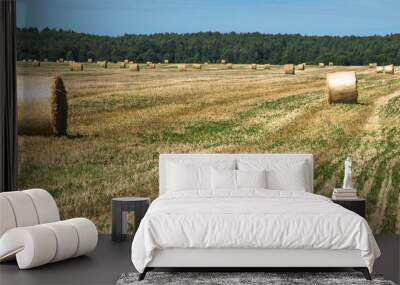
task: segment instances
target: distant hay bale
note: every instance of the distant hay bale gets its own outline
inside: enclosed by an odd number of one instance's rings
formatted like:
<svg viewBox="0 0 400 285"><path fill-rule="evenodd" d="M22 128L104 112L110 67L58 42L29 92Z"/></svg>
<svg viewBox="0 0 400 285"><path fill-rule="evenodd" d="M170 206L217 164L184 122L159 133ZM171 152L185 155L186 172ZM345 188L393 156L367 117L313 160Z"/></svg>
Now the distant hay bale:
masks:
<svg viewBox="0 0 400 285"><path fill-rule="evenodd" d="M64 58L59 58L58 62L60 63L64 63Z"/></svg>
<svg viewBox="0 0 400 285"><path fill-rule="evenodd" d="M178 64L177 67L178 71L183 72L187 71L187 65L185 64Z"/></svg>
<svg viewBox="0 0 400 285"><path fill-rule="evenodd" d="M257 70L257 64L252 64L251 67L252 70Z"/></svg>
<svg viewBox="0 0 400 285"><path fill-rule="evenodd" d="M155 69L156 68L156 64L155 63L151 63L146 66L150 69Z"/></svg>
<svg viewBox="0 0 400 285"><path fill-rule="evenodd" d="M151 61L147 61L146 64L146 65L148 68L151 63L152 65L152 62Z"/></svg>
<svg viewBox="0 0 400 285"><path fill-rule="evenodd" d="M83 71L83 64L81 63L72 63L68 66L70 67L70 71Z"/></svg>
<svg viewBox="0 0 400 285"><path fill-rule="evenodd" d="M319 68L325 68L325 63L319 63Z"/></svg>
<svg viewBox="0 0 400 285"><path fill-rule="evenodd" d="M264 67L264 69L270 69L271 67L271 65L269 64L265 64Z"/></svg>
<svg viewBox="0 0 400 285"><path fill-rule="evenodd" d="M232 63L228 63L227 65L226 63L226 69L233 69L233 67Z"/></svg>
<svg viewBox="0 0 400 285"><path fill-rule="evenodd" d="M208 65L208 62L204 62L205 65Z"/></svg>
<svg viewBox="0 0 400 285"><path fill-rule="evenodd" d="M297 65L297 69L300 70L304 71L305 69L305 65L306 64L302 63Z"/></svg>
<svg viewBox="0 0 400 285"><path fill-rule="evenodd" d="M294 75L295 73L295 68L294 64L285 64L284 67L284 73L287 74Z"/></svg>
<svg viewBox="0 0 400 285"><path fill-rule="evenodd" d="M129 62L128 58L127 60L126 58L123 62L126 64L130 63Z"/></svg>
<svg viewBox="0 0 400 285"><path fill-rule="evenodd" d="M384 71L384 67L382 66L377 66L376 69L376 73L383 73Z"/></svg>
<svg viewBox="0 0 400 285"><path fill-rule="evenodd" d="M17 90L18 94L18 131L19 135L31 135L54 136L63 136L67 135L67 124L68 112L67 93L62 78L59 76L54 77L24 76L18 76L17 81L18 86Z"/></svg>
<svg viewBox="0 0 400 285"><path fill-rule="evenodd" d="M369 63L369 68L376 68L377 67L377 63Z"/></svg>
<svg viewBox="0 0 400 285"><path fill-rule="evenodd" d="M44 62L48 62L48 59L46 58L45 57Z"/></svg>
<svg viewBox="0 0 400 285"><path fill-rule="evenodd" d="M192 64L192 69L201 69L202 67L202 65L200 64Z"/></svg>
<svg viewBox="0 0 400 285"><path fill-rule="evenodd" d="M134 61L129 61L129 64L134 64Z"/></svg>
<svg viewBox="0 0 400 285"><path fill-rule="evenodd" d="M104 68L108 68L108 61L107 60L105 61L98 61L97 63L100 67Z"/></svg>
<svg viewBox="0 0 400 285"><path fill-rule="evenodd" d="M129 65L129 70L132 71L139 71L140 69L139 64L133 63Z"/></svg>
<svg viewBox="0 0 400 285"><path fill-rule="evenodd" d="M89 63L93 63L93 59L91 58L90 58L86 61Z"/></svg>
<svg viewBox="0 0 400 285"><path fill-rule="evenodd" d="M334 63L333 62L329 62L329 66L332 67L334 66Z"/></svg>
<svg viewBox="0 0 400 285"><path fill-rule="evenodd" d="M28 62L33 62L33 60L32 59L28 59Z"/></svg>
<svg viewBox="0 0 400 285"><path fill-rule="evenodd" d="M26 61L26 59L24 59L21 61L25 63Z"/></svg>
<svg viewBox="0 0 400 285"><path fill-rule="evenodd" d="M226 64L226 60L225 59L221 59L221 64Z"/></svg>
<svg viewBox="0 0 400 285"><path fill-rule="evenodd" d="M120 68L125 69L127 65L126 62L120 62L119 65Z"/></svg>
<svg viewBox="0 0 400 285"><path fill-rule="evenodd" d="M41 65L41 62L35 59L35 61L34 59L32 65L38 67L42 66Z"/></svg>
<svg viewBox="0 0 400 285"><path fill-rule="evenodd" d="M387 74L394 74L395 72L394 65L392 64L390 65L388 65L384 66L384 73Z"/></svg>
<svg viewBox="0 0 400 285"><path fill-rule="evenodd" d="M164 64L169 64L169 60L167 59L165 59L164 62Z"/></svg>
<svg viewBox="0 0 400 285"><path fill-rule="evenodd" d="M357 103L358 93L356 73L353 71L347 71L343 72L339 72L331 73L327 74L327 82L328 100L329 104L336 103Z"/></svg>

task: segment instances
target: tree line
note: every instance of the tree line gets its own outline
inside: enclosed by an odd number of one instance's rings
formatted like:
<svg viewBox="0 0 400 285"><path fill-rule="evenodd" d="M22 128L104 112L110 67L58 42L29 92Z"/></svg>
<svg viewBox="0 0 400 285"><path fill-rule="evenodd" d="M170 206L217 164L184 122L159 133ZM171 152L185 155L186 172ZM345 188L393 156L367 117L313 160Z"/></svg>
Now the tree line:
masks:
<svg viewBox="0 0 400 285"><path fill-rule="evenodd" d="M201 63L206 62L215 63L223 59L231 63L267 63L274 64L297 63L305 62L309 64L314 64L331 61L338 65L364 65L371 63L400 65L400 34L394 34L383 36L306 36L298 34L282 34L202 32L181 34L171 33L144 35L103 36L46 28L40 31L36 28L17 28L17 60L30 59L47 59L53 61L59 58L84 62L90 58L96 60L120 61L127 59L137 62L163 62L166 58L170 62Z"/></svg>

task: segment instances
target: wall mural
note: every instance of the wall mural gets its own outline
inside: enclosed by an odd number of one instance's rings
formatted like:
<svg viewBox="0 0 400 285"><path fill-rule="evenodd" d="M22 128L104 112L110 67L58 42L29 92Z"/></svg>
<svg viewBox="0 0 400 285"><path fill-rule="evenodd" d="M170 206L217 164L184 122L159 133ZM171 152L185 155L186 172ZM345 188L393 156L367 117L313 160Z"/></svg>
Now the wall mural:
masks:
<svg viewBox="0 0 400 285"><path fill-rule="evenodd" d="M119 28L120 33L79 30L77 23L62 29L57 24L36 22L37 14L45 18L55 11L35 9L30 16L28 1L18 1L19 26L17 38L19 119L19 162L18 185L20 189L39 187L49 190L56 199L63 218L85 216L95 221L101 232L109 232L111 219L110 208L112 198L118 196L145 196L153 199L158 196L158 153L188 152L211 153L312 153L315 158L315 192L331 197L333 189L343 184L343 162L349 155L352 160L352 177L358 196L367 198L368 221L374 232L400 233L400 126L400 36L395 34L384 36L331 37L254 33L228 33L210 32L178 33L133 32L127 27ZM327 74L340 71L355 71L357 79L351 87L352 102L338 103L330 97L338 86L327 84ZM75 1L53 1L65 9ZM76 10L71 9L65 13L71 18ZM98 25L104 20L99 16Z"/></svg>

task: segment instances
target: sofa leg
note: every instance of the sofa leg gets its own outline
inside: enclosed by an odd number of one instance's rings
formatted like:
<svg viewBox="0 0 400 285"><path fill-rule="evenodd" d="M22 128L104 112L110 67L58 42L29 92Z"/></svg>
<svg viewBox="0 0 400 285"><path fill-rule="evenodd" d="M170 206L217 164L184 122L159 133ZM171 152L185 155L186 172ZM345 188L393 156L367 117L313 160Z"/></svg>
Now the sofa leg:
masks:
<svg viewBox="0 0 400 285"><path fill-rule="evenodd" d="M366 280L372 280L371 276L367 267L358 267L353 269L356 269L354 270L360 271L362 272Z"/></svg>
<svg viewBox="0 0 400 285"><path fill-rule="evenodd" d="M142 281L145 277L148 270L146 267L143 272L139 274L138 281Z"/></svg>

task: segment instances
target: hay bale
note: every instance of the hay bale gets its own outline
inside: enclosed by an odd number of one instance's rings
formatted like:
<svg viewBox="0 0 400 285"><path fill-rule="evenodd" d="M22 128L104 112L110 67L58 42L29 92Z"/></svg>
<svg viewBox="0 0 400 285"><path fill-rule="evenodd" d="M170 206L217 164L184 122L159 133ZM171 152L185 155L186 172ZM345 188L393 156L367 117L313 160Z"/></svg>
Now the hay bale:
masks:
<svg viewBox="0 0 400 285"><path fill-rule="evenodd" d="M177 67L178 71L183 72L187 71L187 65L185 64L178 64Z"/></svg>
<svg viewBox="0 0 400 285"><path fill-rule="evenodd" d="M228 63L227 65L226 63L226 69L233 69L233 67L232 63Z"/></svg>
<svg viewBox="0 0 400 285"><path fill-rule="evenodd" d="M319 63L319 68L325 68L325 63Z"/></svg>
<svg viewBox="0 0 400 285"><path fill-rule="evenodd" d="M32 65L36 67L40 67L41 66L41 62L35 59L34 61L33 59Z"/></svg>
<svg viewBox="0 0 400 285"><path fill-rule="evenodd" d="M83 71L83 64L81 63L74 63L70 64L70 71Z"/></svg>
<svg viewBox="0 0 400 285"><path fill-rule="evenodd" d="M147 67L151 66L149 65L153 63L151 61L147 61L146 64Z"/></svg>
<svg viewBox="0 0 400 285"><path fill-rule="evenodd" d="M390 65L388 65L384 66L384 73L387 74L394 74L395 72L394 65L392 64Z"/></svg>
<svg viewBox="0 0 400 285"><path fill-rule="evenodd" d="M167 59L165 59L164 62L164 64L169 64L169 60Z"/></svg>
<svg viewBox="0 0 400 285"><path fill-rule="evenodd" d="M382 66L378 66L376 69L376 73L383 73L384 71L384 67Z"/></svg>
<svg viewBox="0 0 400 285"><path fill-rule="evenodd" d="M140 69L139 64L133 63L129 65L129 70L132 71L139 71Z"/></svg>
<svg viewBox="0 0 400 285"><path fill-rule="evenodd" d="M130 63L129 62L128 58L127 60L126 58L123 62L126 64Z"/></svg>
<svg viewBox="0 0 400 285"><path fill-rule="evenodd" d="M304 71L305 69L305 63L302 63L297 65L297 69L300 70Z"/></svg>
<svg viewBox="0 0 400 285"><path fill-rule="evenodd" d="M251 67L252 70L257 70L257 64L252 64Z"/></svg>
<svg viewBox="0 0 400 285"><path fill-rule="evenodd" d="M155 63L151 63L146 66L150 69L155 69L156 68L156 64Z"/></svg>
<svg viewBox="0 0 400 285"><path fill-rule="evenodd" d="M347 71L343 72L339 72L331 73L327 74L327 86L328 100L329 104L336 103L357 103L358 94L356 73L353 71Z"/></svg>
<svg viewBox="0 0 400 285"><path fill-rule="evenodd" d="M105 61L100 61L97 63L100 67L104 68L108 68L108 61L107 60Z"/></svg>
<svg viewBox="0 0 400 285"><path fill-rule="evenodd" d="M264 67L264 69L271 69L271 65L269 64L265 64Z"/></svg>
<svg viewBox="0 0 400 285"><path fill-rule="evenodd" d="M93 59L91 58L90 58L86 61L89 63L93 63Z"/></svg>
<svg viewBox="0 0 400 285"><path fill-rule="evenodd" d="M334 66L334 63L333 62L329 62L329 66L332 67Z"/></svg>
<svg viewBox="0 0 400 285"><path fill-rule="evenodd" d="M125 63L127 62L120 62L119 65L120 68L125 69L127 64Z"/></svg>
<svg viewBox="0 0 400 285"><path fill-rule="evenodd" d="M18 76L17 81L18 86L17 90L18 96L18 131L19 135L61 136L67 135L67 126L68 110L67 93L62 78L59 76L54 77L26 76Z"/></svg>
<svg viewBox="0 0 400 285"><path fill-rule="evenodd" d="M64 63L64 58L59 58L58 62L60 63Z"/></svg>
<svg viewBox="0 0 400 285"><path fill-rule="evenodd" d="M377 63L369 63L369 68L376 68L377 67Z"/></svg>
<svg viewBox="0 0 400 285"><path fill-rule="evenodd" d="M202 65L200 64L192 64L192 69L201 69L202 67Z"/></svg>
<svg viewBox="0 0 400 285"><path fill-rule="evenodd" d="M294 64L285 64L284 67L284 73L287 74L294 75L295 73L295 68Z"/></svg>
<svg viewBox="0 0 400 285"><path fill-rule="evenodd" d="M134 64L134 61L129 61L128 65L129 64Z"/></svg>
<svg viewBox="0 0 400 285"><path fill-rule="evenodd" d="M221 64L226 64L226 60L222 59L221 60Z"/></svg>
<svg viewBox="0 0 400 285"><path fill-rule="evenodd" d="M48 59L46 58L45 57L44 62L48 62Z"/></svg>

